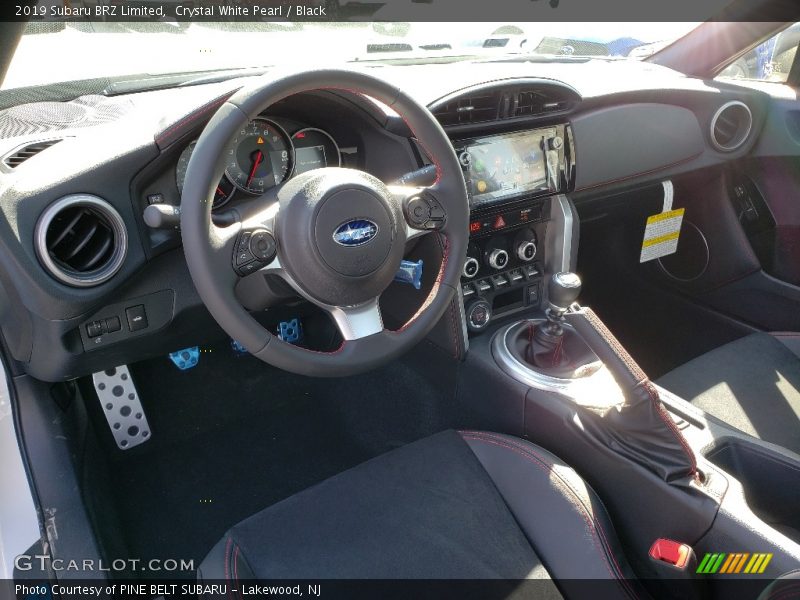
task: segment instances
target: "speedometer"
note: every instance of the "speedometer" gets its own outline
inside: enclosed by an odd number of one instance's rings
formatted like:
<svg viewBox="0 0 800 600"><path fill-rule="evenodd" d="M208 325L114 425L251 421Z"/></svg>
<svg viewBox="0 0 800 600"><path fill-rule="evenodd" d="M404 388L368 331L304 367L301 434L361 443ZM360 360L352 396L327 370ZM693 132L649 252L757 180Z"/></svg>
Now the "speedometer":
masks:
<svg viewBox="0 0 800 600"><path fill-rule="evenodd" d="M291 141L287 134L274 122L263 119L254 119L239 131L226 150L226 173L235 186L251 194L262 194L268 189L281 183L289 177L293 168L294 152Z"/></svg>
<svg viewBox="0 0 800 600"><path fill-rule="evenodd" d="M198 141L195 140L184 149L179 158L176 168L176 182L179 193L182 194L189 161ZM213 199L212 210L215 210L225 205L232 198L235 189L227 177L223 176L220 181L215 190Z"/></svg>

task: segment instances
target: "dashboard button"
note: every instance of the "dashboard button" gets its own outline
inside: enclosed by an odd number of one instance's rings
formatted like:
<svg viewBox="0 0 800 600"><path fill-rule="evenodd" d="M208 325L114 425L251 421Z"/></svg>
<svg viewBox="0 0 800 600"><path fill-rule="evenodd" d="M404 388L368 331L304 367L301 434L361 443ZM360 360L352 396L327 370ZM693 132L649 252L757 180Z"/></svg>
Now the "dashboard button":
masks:
<svg viewBox="0 0 800 600"><path fill-rule="evenodd" d="M111 333L116 332L121 330L121 325L119 317L114 316L105 320L105 323L107 332Z"/></svg>
<svg viewBox="0 0 800 600"><path fill-rule="evenodd" d="M531 278L535 277L539 275L539 271L536 267L532 265L528 265L528 266L523 267L523 270L526 276L526 277Z"/></svg>
<svg viewBox="0 0 800 600"><path fill-rule="evenodd" d="M492 276L492 282L496 288L499 288L508 285L508 281L505 276L501 274L502 275L496 275Z"/></svg>
<svg viewBox="0 0 800 600"><path fill-rule="evenodd" d="M484 280L479 280L476 284L477 287L479 292L485 292L491 289L491 285L487 280L483 279Z"/></svg>
<svg viewBox="0 0 800 600"><path fill-rule="evenodd" d="M99 321L94 321L87 324L86 329L87 336L91 338L97 337L101 335L105 332L105 327L103 322Z"/></svg>
<svg viewBox="0 0 800 600"><path fill-rule="evenodd" d="M470 330L475 332L483 330L489 323L492 315L491 306L486 300L479 299L470 304L466 310L467 325Z"/></svg>
<svg viewBox="0 0 800 600"><path fill-rule="evenodd" d="M137 305L132 307L126 308L126 314L129 330L133 332L148 328L148 322L144 305Z"/></svg>
<svg viewBox="0 0 800 600"><path fill-rule="evenodd" d="M539 302L539 288L538 284L536 285L531 285L527 287L526 291L527 305L537 305Z"/></svg>

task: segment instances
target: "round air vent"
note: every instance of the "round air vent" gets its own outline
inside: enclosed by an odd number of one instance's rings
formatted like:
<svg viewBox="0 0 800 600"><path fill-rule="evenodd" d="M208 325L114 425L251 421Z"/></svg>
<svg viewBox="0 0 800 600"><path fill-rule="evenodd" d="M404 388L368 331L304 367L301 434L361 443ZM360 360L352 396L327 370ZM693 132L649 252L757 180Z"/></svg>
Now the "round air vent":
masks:
<svg viewBox="0 0 800 600"><path fill-rule="evenodd" d="M746 104L739 101L731 101L721 106L711 120L711 140L716 149L725 152L730 152L738 149L745 143L750 133L753 123L752 113Z"/></svg>
<svg viewBox="0 0 800 600"><path fill-rule="evenodd" d="M90 195L72 195L60 199L47 208L37 222L35 233L35 249L40 260L48 272L61 282L77 287L91 287L107 281L120 269L127 253L127 232L121 216L106 200Z"/></svg>

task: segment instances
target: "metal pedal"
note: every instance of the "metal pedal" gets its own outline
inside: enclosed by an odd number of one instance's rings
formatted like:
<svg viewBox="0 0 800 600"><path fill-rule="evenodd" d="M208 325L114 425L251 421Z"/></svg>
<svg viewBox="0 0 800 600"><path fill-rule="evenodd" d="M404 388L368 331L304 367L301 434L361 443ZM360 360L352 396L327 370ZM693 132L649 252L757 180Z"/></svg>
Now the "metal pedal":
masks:
<svg viewBox="0 0 800 600"><path fill-rule="evenodd" d="M196 346L170 353L169 356L170 360L182 371L190 369L198 365L200 353L199 347Z"/></svg>
<svg viewBox="0 0 800 600"><path fill-rule="evenodd" d="M296 344L302 341L303 337L303 331L300 319L296 318L287 321L279 322L278 332L278 336L281 340L292 344Z"/></svg>
<svg viewBox="0 0 800 600"><path fill-rule="evenodd" d="M249 354L248 350L239 342L235 340L231 340L230 345L232 350L236 356L241 356Z"/></svg>
<svg viewBox="0 0 800 600"><path fill-rule="evenodd" d="M92 374L93 383L107 421L117 446L122 450L126 450L146 442L151 436L150 428L143 407L127 366L123 365L117 367Z"/></svg>

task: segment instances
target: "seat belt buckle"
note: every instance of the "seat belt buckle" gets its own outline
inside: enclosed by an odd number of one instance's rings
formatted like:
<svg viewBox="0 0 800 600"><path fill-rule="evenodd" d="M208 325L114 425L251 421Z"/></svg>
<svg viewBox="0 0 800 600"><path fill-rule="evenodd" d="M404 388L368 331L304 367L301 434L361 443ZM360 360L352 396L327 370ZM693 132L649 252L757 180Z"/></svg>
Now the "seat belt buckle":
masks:
<svg viewBox="0 0 800 600"><path fill-rule="evenodd" d="M696 557L694 552L690 545L663 538L657 538L649 550L649 555L652 560L662 564L667 567L685 572L692 562L696 563Z"/></svg>

